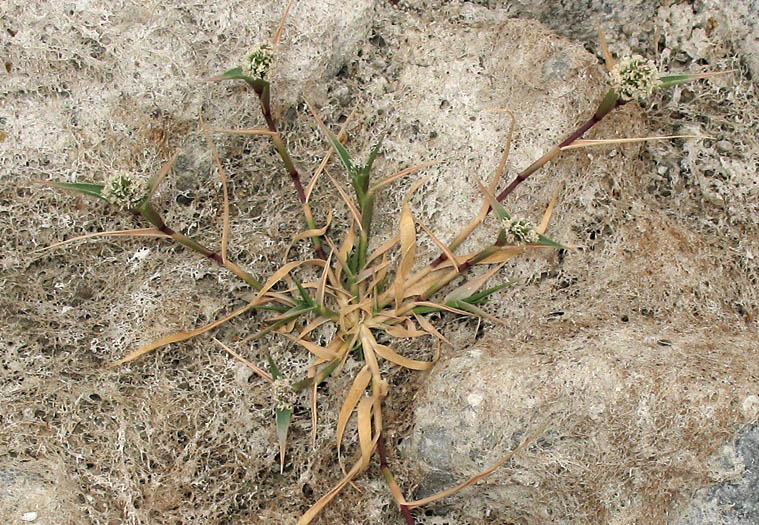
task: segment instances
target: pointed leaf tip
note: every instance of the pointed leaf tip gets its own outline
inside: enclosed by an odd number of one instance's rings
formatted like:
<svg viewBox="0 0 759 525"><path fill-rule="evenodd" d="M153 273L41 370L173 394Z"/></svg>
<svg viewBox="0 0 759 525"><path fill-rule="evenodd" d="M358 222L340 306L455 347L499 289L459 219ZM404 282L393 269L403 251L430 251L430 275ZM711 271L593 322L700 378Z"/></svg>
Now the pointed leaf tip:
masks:
<svg viewBox="0 0 759 525"><path fill-rule="evenodd" d="M104 186L103 184L77 183L70 183L53 181L45 183L54 187L87 195L92 196L106 200L102 195L102 191Z"/></svg>
<svg viewBox="0 0 759 525"><path fill-rule="evenodd" d="M276 429L280 451L280 473L283 473L285 461L287 444L287 440L289 428L293 411L289 409L276 409Z"/></svg>

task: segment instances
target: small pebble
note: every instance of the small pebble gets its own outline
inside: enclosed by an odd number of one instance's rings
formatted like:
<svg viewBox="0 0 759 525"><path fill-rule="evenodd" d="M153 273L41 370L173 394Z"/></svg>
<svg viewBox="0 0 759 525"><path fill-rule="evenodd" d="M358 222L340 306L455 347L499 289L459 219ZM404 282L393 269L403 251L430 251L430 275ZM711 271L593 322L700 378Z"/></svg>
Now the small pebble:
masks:
<svg viewBox="0 0 759 525"><path fill-rule="evenodd" d="M22 515L21 520L26 522L30 522L34 521L38 518L38 514L35 512L27 512Z"/></svg>

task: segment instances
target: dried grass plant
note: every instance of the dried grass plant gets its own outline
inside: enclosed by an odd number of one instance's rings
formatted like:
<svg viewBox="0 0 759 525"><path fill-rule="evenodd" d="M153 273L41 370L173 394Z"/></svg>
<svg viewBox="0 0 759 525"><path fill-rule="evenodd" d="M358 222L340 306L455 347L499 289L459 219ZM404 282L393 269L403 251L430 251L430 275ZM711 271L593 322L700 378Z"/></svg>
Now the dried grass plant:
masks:
<svg viewBox="0 0 759 525"><path fill-rule="evenodd" d="M248 284L255 292L243 307L203 327L168 335L132 352L111 364L111 368L124 365L164 346L206 334L230 320L252 310L273 312L257 332L234 343L214 341L271 385L273 410L280 451L280 467L284 467L288 434L296 394L308 391L313 427L316 432L318 384L343 372L349 359L361 364L343 401L337 420L335 448L343 479L323 494L297 523L308 524L342 490L366 470L377 452L383 476L407 523L415 523L410 510L452 494L484 478L527 445L546 427L538 428L511 453L485 471L447 491L419 501L406 500L388 465L383 438L383 401L393 390L383 377L381 361L421 372L432 368L447 340L426 316L432 312L446 312L501 323L482 307L489 297L510 283L489 284L509 260L531 250L573 248L546 236L558 197L557 192L538 223L511 215L502 203L520 183L568 150L605 144L667 138L653 137L612 140L583 140L584 135L616 108L631 101L645 101L654 91L706 77L710 74L660 76L652 62L636 55L616 62L608 51L599 26L599 33L612 85L590 118L501 189L515 123L513 115L501 160L489 183L476 181L483 197L478 210L452 241L443 241L415 216L410 204L411 195L421 190L430 177L417 181L408 192L399 211L397 235L377 247L372 242L373 207L378 194L397 181L425 170L430 164L414 165L378 181L373 173L374 161L382 152L382 138L376 144L365 162L358 161L348 150L343 130L333 133L312 107L308 105L330 148L305 185L279 131L270 104L271 84L266 77L274 61L288 10L270 42L258 45L245 55L242 65L211 79L215 81L243 80L257 96L267 128L217 129L213 132L257 135L272 142L292 182L304 216L305 228L290 243L311 242L313 258L288 261L289 248L283 265L264 280L229 259L230 233L230 200L224 168L205 124L201 124L215 159L222 190L222 225L218 249L209 248L169 227L151 200L160 183L170 173L178 151L160 172L146 180L125 172L115 172L103 183L54 183L57 187L102 199L146 220L151 227L87 235L168 238L218 263ZM295 378L268 355L268 370L247 360L235 347L273 333L279 334L312 355L307 376ZM351 220L341 240L332 238L331 214L319 224L308 202L317 182L329 178L350 211ZM457 254L457 249L486 219L492 210L500 222L496 238L471 253ZM391 339L428 337L433 340L427 360L411 359L394 350ZM344 464L342 444L354 412L360 453L348 466ZM424 264L416 255L418 234L427 235L440 249L440 256ZM327 169L333 152L343 166L353 197ZM329 324L331 340L320 345L313 335ZM475 275L470 269L484 265L488 270Z"/></svg>

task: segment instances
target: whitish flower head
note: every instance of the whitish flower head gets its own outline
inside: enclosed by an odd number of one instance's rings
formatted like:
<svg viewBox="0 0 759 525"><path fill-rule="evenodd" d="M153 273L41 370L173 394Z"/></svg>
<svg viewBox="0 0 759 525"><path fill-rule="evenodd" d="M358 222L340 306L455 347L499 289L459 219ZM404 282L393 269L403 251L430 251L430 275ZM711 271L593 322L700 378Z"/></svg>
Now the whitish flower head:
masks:
<svg viewBox="0 0 759 525"><path fill-rule="evenodd" d="M634 55L619 60L609 73L613 89L619 94L622 100L635 100L642 101L650 97L655 89L661 85L660 75L654 62L639 55Z"/></svg>
<svg viewBox="0 0 759 525"><path fill-rule="evenodd" d="M504 221L504 226L509 244L519 244L528 243L533 244L539 242L540 238L532 223L526 219L520 219L513 217L512 218Z"/></svg>
<svg viewBox="0 0 759 525"><path fill-rule="evenodd" d="M264 79L269 71L273 62L274 56L274 52L270 44L269 43L259 44L250 49L244 56L242 61L241 68L243 74L254 79Z"/></svg>
<svg viewBox="0 0 759 525"><path fill-rule="evenodd" d="M272 397L273 403L278 410L292 410L297 395L292 390L290 381L282 377L281 377L273 381L272 388Z"/></svg>
<svg viewBox="0 0 759 525"><path fill-rule="evenodd" d="M109 176L106 180L101 194L108 202L124 210L131 210L136 208L147 196L149 191L147 179L135 175L125 171L117 171Z"/></svg>

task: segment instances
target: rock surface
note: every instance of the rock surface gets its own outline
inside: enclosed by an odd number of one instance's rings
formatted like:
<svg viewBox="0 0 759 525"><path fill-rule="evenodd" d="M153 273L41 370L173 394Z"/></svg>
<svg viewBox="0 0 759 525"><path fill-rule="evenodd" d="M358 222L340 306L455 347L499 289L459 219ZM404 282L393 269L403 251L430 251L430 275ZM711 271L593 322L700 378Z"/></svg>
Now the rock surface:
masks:
<svg viewBox="0 0 759 525"><path fill-rule="evenodd" d="M751 525L759 522L759 426L751 425L739 432L734 440L730 438L720 452L719 458L720 466L726 471L725 480L710 487L699 491L682 516L672 521L672 525L706 525L718 523L726 525ZM756 411L757 396L753 396L751 409Z"/></svg>

